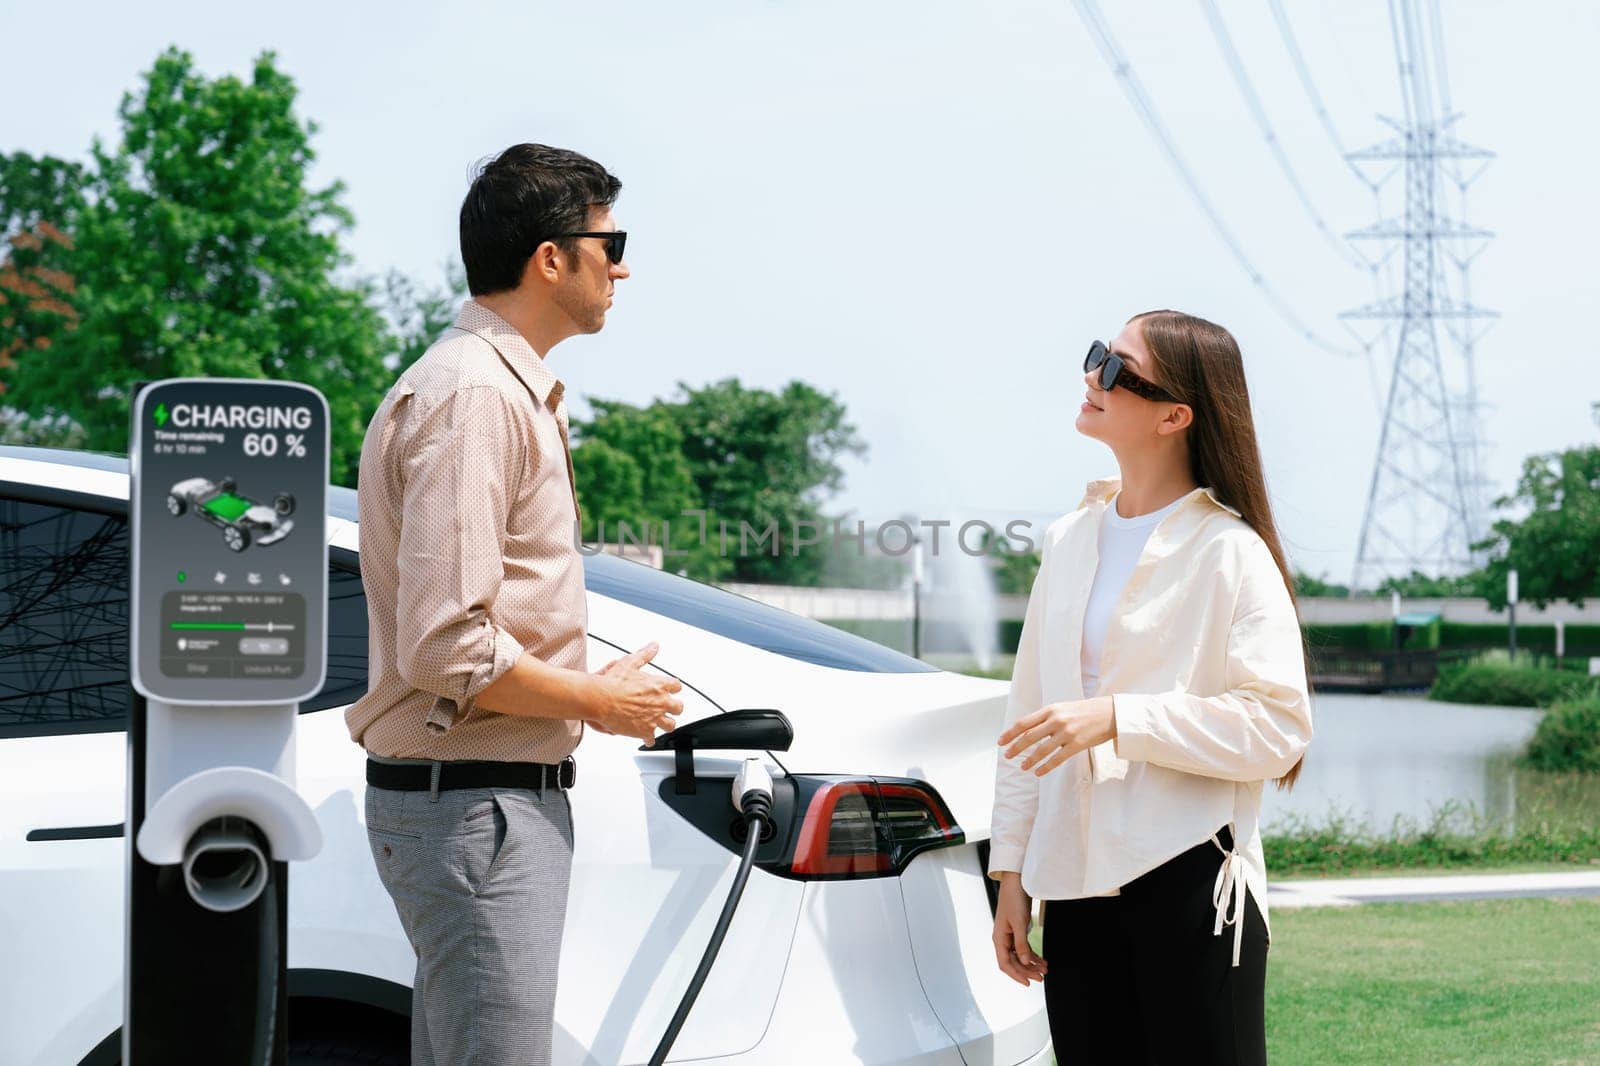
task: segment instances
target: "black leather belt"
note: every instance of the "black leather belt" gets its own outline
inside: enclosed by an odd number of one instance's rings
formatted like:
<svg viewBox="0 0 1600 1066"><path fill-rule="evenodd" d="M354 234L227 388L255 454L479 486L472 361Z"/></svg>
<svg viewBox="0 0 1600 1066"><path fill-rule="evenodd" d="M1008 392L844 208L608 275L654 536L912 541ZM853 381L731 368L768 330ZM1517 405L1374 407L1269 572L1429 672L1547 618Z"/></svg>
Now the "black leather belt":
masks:
<svg viewBox="0 0 1600 1066"><path fill-rule="evenodd" d="M471 788L529 788L543 790L548 784L564 791L575 786L576 770L575 758L569 756L558 764L519 762L459 761L400 765L368 760L366 766L366 783L378 788L405 791L440 791Z"/></svg>

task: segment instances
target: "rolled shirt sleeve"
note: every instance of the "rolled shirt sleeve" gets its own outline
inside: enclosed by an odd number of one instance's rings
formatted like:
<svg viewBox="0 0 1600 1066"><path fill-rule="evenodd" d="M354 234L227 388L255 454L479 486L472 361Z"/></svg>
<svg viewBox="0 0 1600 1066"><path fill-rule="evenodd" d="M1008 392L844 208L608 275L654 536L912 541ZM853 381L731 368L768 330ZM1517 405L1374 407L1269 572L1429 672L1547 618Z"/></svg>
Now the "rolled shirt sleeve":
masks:
<svg viewBox="0 0 1600 1066"><path fill-rule="evenodd" d="M404 514L398 552L396 669L409 685L439 697L425 719L430 733L441 734L473 713L477 695L514 666L523 647L491 614L503 576L510 503L528 461L528 449L508 400L497 388L478 386L460 389L428 411L417 412L420 422L406 443L402 465Z"/></svg>
<svg viewBox="0 0 1600 1066"><path fill-rule="evenodd" d="M1226 691L1211 696L1178 691L1153 694L1115 694L1116 749L1121 758L1152 763L1185 772L1234 781L1268 780L1285 775L1306 750L1313 732L1301 632L1289 592L1265 543L1253 538L1241 548L1238 558L1242 578L1226 641Z"/></svg>
<svg viewBox="0 0 1600 1066"><path fill-rule="evenodd" d="M1020 769L1018 760L1004 758L1004 750L998 749L988 872L996 880L1002 872L1021 872L1038 807L1040 780L1035 774ZM1020 718L1041 708L1043 700L1039 662L1046 582L1043 560L1032 586L1018 645L1007 703L1004 728L1008 728ZM1043 558L1048 558L1049 550L1047 543Z"/></svg>

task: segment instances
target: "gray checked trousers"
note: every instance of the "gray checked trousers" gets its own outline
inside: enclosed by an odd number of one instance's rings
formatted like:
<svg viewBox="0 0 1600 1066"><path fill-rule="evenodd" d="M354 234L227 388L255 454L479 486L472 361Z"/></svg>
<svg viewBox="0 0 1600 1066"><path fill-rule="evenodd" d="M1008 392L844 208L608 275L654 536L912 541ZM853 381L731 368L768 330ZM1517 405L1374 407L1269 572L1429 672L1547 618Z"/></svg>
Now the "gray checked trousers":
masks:
<svg viewBox="0 0 1600 1066"><path fill-rule="evenodd" d="M366 819L373 859L417 957L412 1010L412 1066L544 1066L550 1062L558 966L569 887L573 847L571 803L560 790L484 788L430 792L381 789L367 786Z"/></svg>

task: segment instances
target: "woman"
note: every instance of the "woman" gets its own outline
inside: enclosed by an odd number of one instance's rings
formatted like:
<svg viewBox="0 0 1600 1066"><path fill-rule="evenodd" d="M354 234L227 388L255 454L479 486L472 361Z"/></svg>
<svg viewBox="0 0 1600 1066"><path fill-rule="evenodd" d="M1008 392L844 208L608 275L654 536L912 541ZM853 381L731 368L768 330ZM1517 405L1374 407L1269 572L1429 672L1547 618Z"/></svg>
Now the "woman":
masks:
<svg viewBox="0 0 1600 1066"><path fill-rule="evenodd" d="M1108 347L1096 341L1085 362L1087 393L1075 427L1112 448L1122 476L1091 483L1079 508L1050 524L1018 648L998 770L989 873L1001 882L993 935L999 967L1023 985L1041 979L1059 1063L1264 1063L1264 966L1269 942L1259 812L1264 781L1293 784L1312 733L1303 645L1287 565L1271 515L1238 345L1226 329L1174 311L1154 311L1132 319ZM1046 900L1042 958L1027 943L1032 899Z"/></svg>

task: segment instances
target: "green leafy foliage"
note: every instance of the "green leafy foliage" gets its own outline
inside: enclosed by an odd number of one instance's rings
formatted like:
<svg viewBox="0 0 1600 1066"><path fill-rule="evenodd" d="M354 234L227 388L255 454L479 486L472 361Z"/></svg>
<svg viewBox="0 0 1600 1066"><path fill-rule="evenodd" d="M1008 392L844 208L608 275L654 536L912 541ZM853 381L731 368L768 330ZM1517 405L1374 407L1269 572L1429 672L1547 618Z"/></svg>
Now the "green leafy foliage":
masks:
<svg viewBox="0 0 1600 1066"><path fill-rule="evenodd" d="M1313 654L1319 651L1390 651L1394 645L1393 625L1389 620L1357 623L1308 623L1303 626L1307 641Z"/></svg>
<svg viewBox="0 0 1600 1066"><path fill-rule="evenodd" d="M74 304L77 282L68 269L73 240L58 224L81 210L82 168L68 162L18 153L0 157L0 233L6 240L0 247L0 374L17 366L17 359L48 351L60 333L77 329L79 314ZM82 434L68 419L35 420L12 408L0 409L7 443L62 444ZM0 376L0 394L7 386Z"/></svg>
<svg viewBox="0 0 1600 1066"><path fill-rule="evenodd" d="M663 567L707 582L725 578L733 570L733 560L719 555L714 519L708 516L708 534L702 539L699 515L684 513L700 509L701 503L683 447L682 432L669 411L659 402L643 408L618 401L592 399L593 418L572 421L576 441L572 459L583 513L582 534L587 542L654 544L664 548Z"/></svg>
<svg viewBox="0 0 1600 1066"><path fill-rule="evenodd" d="M391 270L384 278L384 311L396 335L396 349L390 361L395 372L403 371L424 354L445 329L454 324L467 290L465 272L459 261L451 260L444 265L445 284L441 287L423 287L397 270Z"/></svg>
<svg viewBox="0 0 1600 1066"><path fill-rule="evenodd" d="M1326 576L1314 576L1301 571L1295 571L1293 577L1294 591L1295 597L1347 597L1350 591L1348 586L1336 584L1327 580Z"/></svg>
<svg viewBox="0 0 1600 1066"><path fill-rule="evenodd" d="M676 396L641 407L610 400L592 400L593 418L574 421L574 463L585 513L584 537L594 538L605 521L607 541L615 542L615 522L626 519L637 535L647 522L654 523L658 543L662 520L670 523L672 549L688 555L665 559L666 567L700 578L817 586L827 568L833 525L821 510L824 499L842 485L841 457L866 451L838 398L794 380L777 392L747 387L731 377L697 389L680 381ZM806 538L821 537L818 544L796 550L795 528ZM697 516L683 516L685 510L705 511L704 536ZM727 550L722 543L722 522L727 522Z"/></svg>
<svg viewBox="0 0 1600 1066"><path fill-rule="evenodd" d="M125 449L130 387L136 382L184 375L298 380L319 388L330 399L333 479L353 484L364 427L382 392L397 344L374 301L371 285L339 277L349 261L338 240L353 225L338 182L316 190L307 186L315 126L295 114L296 87L268 52L255 61L249 77L205 78L185 51L168 49L119 107L121 140L109 148L96 140L86 166L17 154L0 158L0 217L11 230L45 220L71 238L54 265L72 276L76 329L63 321L43 335L51 342L0 371L8 402L35 419L65 418L82 427L88 448L116 451Z"/></svg>
<svg viewBox="0 0 1600 1066"><path fill-rule="evenodd" d="M1553 704L1541 720L1522 760L1525 766L1544 771L1577 771L1600 775L1600 695L1592 692L1583 698L1561 700Z"/></svg>
<svg viewBox="0 0 1600 1066"><path fill-rule="evenodd" d="M1429 576L1416 570L1405 576L1387 578L1376 587L1376 594L1384 596L1397 591L1402 597L1414 598L1477 597L1482 595L1482 586L1485 579L1482 573L1477 571L1459 576Z"/></svg>
<svg viewBox="0 0 1600 1066"><path fill-rule="evenodd" d="M1445 621L1440 624L1440 647L1450 649L1505 649L1509 644L1508 623L1461 623ZM1564 654L1569 657L1600 656L1600 625L1589 623L1569 623L1564 626ZM1534 651L1547 655L1554 655L1556 647L1554 624L1517 624L1517 643L1519 650Z"/></svg>
<svg viewBox="0 0 1600 1066"><path fill-rule="evenodd" d="M1479 545L1494 553L1485 568L1481 591L1495 610L1506 606L1507 574L1512 568L1518 570L1519 598L1541 607L1562 598L1580 607L1586 597L1600 595L1600 446L1589 445L1560 452L1535 455L1526 459L1514 494L1496 501L1497 507L1526 511L1521 519L1504 518L1493 523L1491 535Z"/></svg>
<svg viewBox="0 0 1600 1066"><path fill-rule="evenodd" d="M1539 770L1525 765L1514 773L1515 817L1509 821L1452 801L1433 809L1425 820L1398 817L1388 827L1376 827L1333 809L1320 819L1293 817L1276 820L1274 830L1262 837L1267 868L1275 878L1314 875L1352 875L1380 869L1507 866L1523 863L1589 863L1600 858L1600 777L1590 773Z"/></svg>
<svg viewBox="0 0 1600 1066"><path fill-rule="evenodd" d="M1549 707L1556 702L1594 689L1594 682L1582 675L1502 662L1478 660L1441 667L1437 678L1429 693L1431 699L1448 702L1527 707Z"/></svg>

